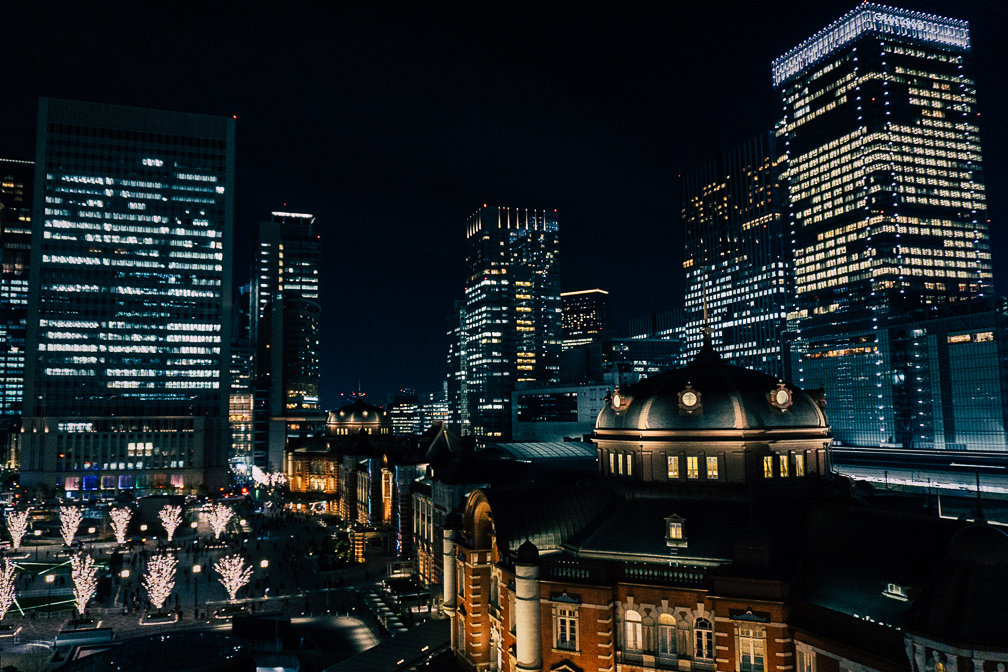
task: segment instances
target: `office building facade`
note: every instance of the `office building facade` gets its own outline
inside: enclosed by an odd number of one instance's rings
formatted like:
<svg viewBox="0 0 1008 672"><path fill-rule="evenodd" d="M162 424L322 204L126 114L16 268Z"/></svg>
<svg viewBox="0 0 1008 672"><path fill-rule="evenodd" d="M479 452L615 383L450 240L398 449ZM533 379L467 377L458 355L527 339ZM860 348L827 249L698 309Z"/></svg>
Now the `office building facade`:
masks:
<svg viewBox="0 0 1008 672"><path fill-rule="evenodd" d="M469 218L467 229L467 269L465 309L462 340L464 344L465 390L459 403L467 407L469 432L494 439L508 439L511 429L511 391L519 384L545 384L559 380L559 354L561 347L561 311L558 261L559 239L556 213L539 210L483 206Z"/></svg>
<svg viewBox="0 0 1008 672"><path fill-rule="evenodd" d="M610 336L610 318L608 292L600 289L592 289L561 293L562 327L562 350L566 351L571 348L602 340Z"/></svg>
<svg viewBox="0 0 1008 672"><path fill-rule="evenodd" d="M274 211L270 221L260 222L255 264L254 296L250 330L253 344L254 389L254 458L259 469L274 471L283 469L283 451L290 436L309 438L323 433L325 415L319 411L319 272L321 253L320 235L315 230L314 215Z"/></svg>
<svg viewBox="0 0 1008 672"><path fill-rule="evenodd" d="M35 168L33 161L0 159L0 248L2 252L2 270L0 274L0 417L5 430L13 428L16 422L8 419L20 416L23 407L25 348L31 240L31 222Z"/></svg>
<svg viewBox="0 0 1008 672"><path fill-rule="evenodd" d="M794 253L795 293L792 362L794 381L806 388L824 386L831 404L830 419L837 439L847 444L873 446L896 443L898 429L892 412L895 368L886 339L887 316L918 307L990 295L992 275L975 91L972 75L969 26L963 21L865 3L773 62L773 81L783 106L782 135L788 157L786 176L789 198L787 224ZM845 412L833 400L858 398L859 402Z"/></svg>
<svg viewBox="0 0 1008 672"><path fill-rule="evenodd" d="M21 461L21 484L42 484L87 499L127 490L219 488L226 485L229 442L228 409L231 315L231 263L235 121L225 118L41 98L39 105L27 340L24 419Z"/></svg>
<svg viewBox="0 0 1008 672"><path fill-rule="evenodd" d="M686 357L700 350L704 328L709 328L712 340L724 358L734 364L780 376L784 375L784 339L791 274L783 228L783 193L780 182L781 170L787 160L778 151L775 132L766 132L682 177L682 212L684 228L685 319Z"/></svg>

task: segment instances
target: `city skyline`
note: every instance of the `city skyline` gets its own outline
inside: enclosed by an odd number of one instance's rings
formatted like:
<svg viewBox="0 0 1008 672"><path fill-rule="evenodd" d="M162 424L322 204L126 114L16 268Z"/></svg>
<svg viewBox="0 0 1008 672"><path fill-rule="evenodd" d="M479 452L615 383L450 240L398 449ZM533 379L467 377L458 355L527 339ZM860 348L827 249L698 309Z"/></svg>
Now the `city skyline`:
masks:
<svg viewBox="0 0 1008 672"><path fill-rule="evenodd" d="M382 16L375 10L347 9L330 34L299 16L279 23L277 45L240 68L236 65L251 52L239 42L263 32L254 19L239 16L234 35L209 48L204 30L231 17L209 14L189 37L189 23L142 16L160 27L146 40L108 35L95 17L13 13L12 70L2 120L9 131L0 141L0 157L32 159L37 98L41 95L238 117L236 216L235 284L245 284L254 228L265 211L314 212L323 240L334 242L333 254L322 265L322 405L335 407L339 391L363 386L377 400L405 385L427 393L441 388L446 346L444 323L464 274L464 219L482 202L557 208L565 227L561 271L564 291L602 285L611 292L614 335L624 335L628 318L681 306L681 227L678 178L772 126L780 115L770 78L770 62L856 6L851 1L804 6L788 4L741 9L691 8L689 14L643 9L616 18L584 10L573 17L559 8L526 15L441 10L444 14ZM970 21L991 231L1006 211L1004 92L997 75L1006 50L997 38L1007 22L1004 7L997 3L905 2L899 6ZM352 329L342 325L343 312L326 310L325 295L351 286L385 297L381 310L365 306ZM491 19L500 32L481 47L464 35ZM118 53L124 59L113 75L82 74L85 62L112 62ZM551 36L535 56L522 55L509 36L529 24L518 48ZM512 90L517 99L498 108L478 99L489 91ZM993 235L994 266L1006 256ZM613 245L633 247L633 254L612 255ZM995 292L1005 294L1005 279L995 275ZM491 167L476 176L473 161ZM667 280L646 269L665 267ZM438 40L422 34L435 26Z"/></svg>

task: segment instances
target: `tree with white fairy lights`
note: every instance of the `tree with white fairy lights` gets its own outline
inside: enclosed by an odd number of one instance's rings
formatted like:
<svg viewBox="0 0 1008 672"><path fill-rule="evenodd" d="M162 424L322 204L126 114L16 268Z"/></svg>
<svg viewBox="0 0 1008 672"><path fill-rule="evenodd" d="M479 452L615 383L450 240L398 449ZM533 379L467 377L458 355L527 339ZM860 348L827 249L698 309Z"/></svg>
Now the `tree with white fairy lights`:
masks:
<svg viewBox="0 0 1008 672"><path fill-rule="evenodd" d="M17 566L14 561L8 558L3 558L2 563L2 569L0 569L0 619L1 621L15 600L16 582L16 570Z"/></svg>
<svg viewBox="0 0 1008 672"><path fill-rule="evenodd" d="M234 515L233 510L228 506L222 503L218 502L213 505L208 516L210 524L215 533L215 539L219 539L221 533L224 532L229 522Z"/></svg>
<svg viewBox="0 0 1008 672"><path fill-rule="evenodd" d="M110 509L111 526L118 544L125 544L128 526L132 516L132 510L128 508Z"/></svg>
<svg viewBox="0 0 1008 672"><path fill-rule="evenodd" d="M238 591L248 583L253 573L252 565L246 567L244 558L237 554L230 556L224 556L217 560L213 567L216 572L220 575L219 582L223 585L229 596L229 601L234 603Z"/></svg>
<svg viewBox="0 0 1008 672"><path fill-rule="evenodd" d="M181 506L166 505L159 511L159 517L167 533L169 542L172 541L174 532L182 522L182 510Z"/></svg>
<svg viewBox="0 0 1008 672"><path fill-rule="evenodd" d="M174 578L178 561L173 555L162 554L151 557L147 564L147 572L141 581L148 594L151 603L160 611L172 592L175 584Z"/></svg>
<svg viewBox="0 0 1008 672"><path fill-rule="evenodd" d="M11 510L6 514L6 522L11 538L14 550L18 550L23 537L27 531L28 519L30 513L30 509L21 511Z"/></svg>
<svg viewBox="0 0 1008 672"><path fill-rule="evenodd" d="M73 583L74 602L79 616L83 618L88 601L94 596L97 585L97 573L98 569L93 558L89 555L73 555L71 559L71 576Z"/></svg>
<svg viewBox="0 0 1008 672"><path fill-rule="evenodd" d="M61 534L68 548L72 543L80 525L83 519L82 511L78 507L70 506L64 506L59 509L59 513L61 524Z"/></svg>

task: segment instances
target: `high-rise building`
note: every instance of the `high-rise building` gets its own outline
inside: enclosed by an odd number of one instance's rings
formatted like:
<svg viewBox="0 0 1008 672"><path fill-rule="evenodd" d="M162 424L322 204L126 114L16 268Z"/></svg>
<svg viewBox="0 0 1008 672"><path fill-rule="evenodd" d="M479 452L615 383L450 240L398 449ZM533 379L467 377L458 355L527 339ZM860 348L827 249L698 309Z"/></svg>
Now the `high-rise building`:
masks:
<svg viewBox="0 0 1008 672"><path fill-rule="evenodd" d="M559 354L561 347L561 322L558 230L556 213L539 210L483 206L469 218L467 230L468 247L464 335L465 351L465 394L461 402L468 407L470 432L497 439L509 437L511 425L511 392L518 383L530 384L556 382L559 377Z"/></svg>
<svg viewBox="0 0 1008 672"><path fill-rule="evenodd" d="M250 314L252 298L251 283L242 286L236 294L233 305L233 321L231 351L229 420L231 425L231 449L229 460L232 473L239 479L245 481L251 477L251 468L254 464L252 420L253 413L252 374L252 355L250 341Z"/></svg>
<svg viewBox="0 0 1008 672"><path fill-rule="evenodd" d="M893 351L884 329L888 314L920 306L989 295L992 275L969 28L965 21L864 3L772 63L773 82L783 105L782 135L788 157L788 237L793 247L795 281L793 377L805 387L825 386L834 436L845 444L871 446L894 443L898 429L893 414Z"/></svg>
<svg viewBox="0 0 1008 672"><path fill-rule="evenodd" d="M42 98L39 103L29 296L21 474L22 484L43 484L82 498L115 495L117 491L206 487L212 491L225 485L230 437L228 409L231 315L231 263L235 121L226 118Z"/></svg>
<svg viewBox="0 0 1008 672"><path fill-rule="evenodd" d="M319 271L321 255L320 237L315 231L313 215L282 212L273 212L270 221L260 222L253 294L254 304L250 318L257 403L254 410L256 466L267 471L283 469L283 453L288 437L320 436L324 429L324 414L319 411Z"/></svg>
<svg viewBox="0 0 1008 672"><path fill-rule="evenodd" d="M23 397L26 329L31 240L31 215L35 170L33 161L0 159L0 252L2 256L2 270L0 274L0 429L4 434L16 425L15 417L21 415Z"/></svg>
<svg viewBox="0 0 1008 672"><path fill-rule="evenodd" d="M561 293L562 327L562 349L567 350L571 348L602 340L610 335L608 292L600 289L591 289Z"/></svg>
<svg viewBox="0 0 1008 672"><path fill-rule="evenodd" d="M449 410L446 427L459 436L470 433L468 404L462 402L467 398L467 387L465 383L466 368L465 316L466 306L465 301L455 301L447 322L447 331L449 346L447 358L448 372L445 382L445 395Z"/></svg>
<svg viewBox="0 0 1008 672"><path fill-rule="evenodd" d="M783 357L790 274L784 239L780 170L786 159L777 152L775 133L766 132L682 177L682 212L684 227L684 251L686 335L686 357L691 358L701 347L704 327L709 328L712 340L724 358L734 364L780 376L784 374Z"/></svg>

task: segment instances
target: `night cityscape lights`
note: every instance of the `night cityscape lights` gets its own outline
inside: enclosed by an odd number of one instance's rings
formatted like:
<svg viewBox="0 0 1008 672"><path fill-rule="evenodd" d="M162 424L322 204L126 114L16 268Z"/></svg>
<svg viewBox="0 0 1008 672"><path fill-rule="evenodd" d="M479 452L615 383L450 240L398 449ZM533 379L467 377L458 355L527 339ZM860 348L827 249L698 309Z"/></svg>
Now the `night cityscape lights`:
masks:
<svg viewBox="0 0 1008 672"><path fill-rule="evenodd" d="M864 1L842 11L783 0L773 5L653 3L609 10L402 6L394 18L370 5L278 8L265 23L253 12L183 14L148 2L121 16L78 5L5 11L5 100L0 162L0 501L8 538L0 538L0 672L253 672L1007 672L1008 639L1008 298L995 265L1008 248L994 233L1006 203L1004 93L998 88L1008 4L960 4L951 18ZM546 210L498 205L492 201L546 204Z"/></svg>

